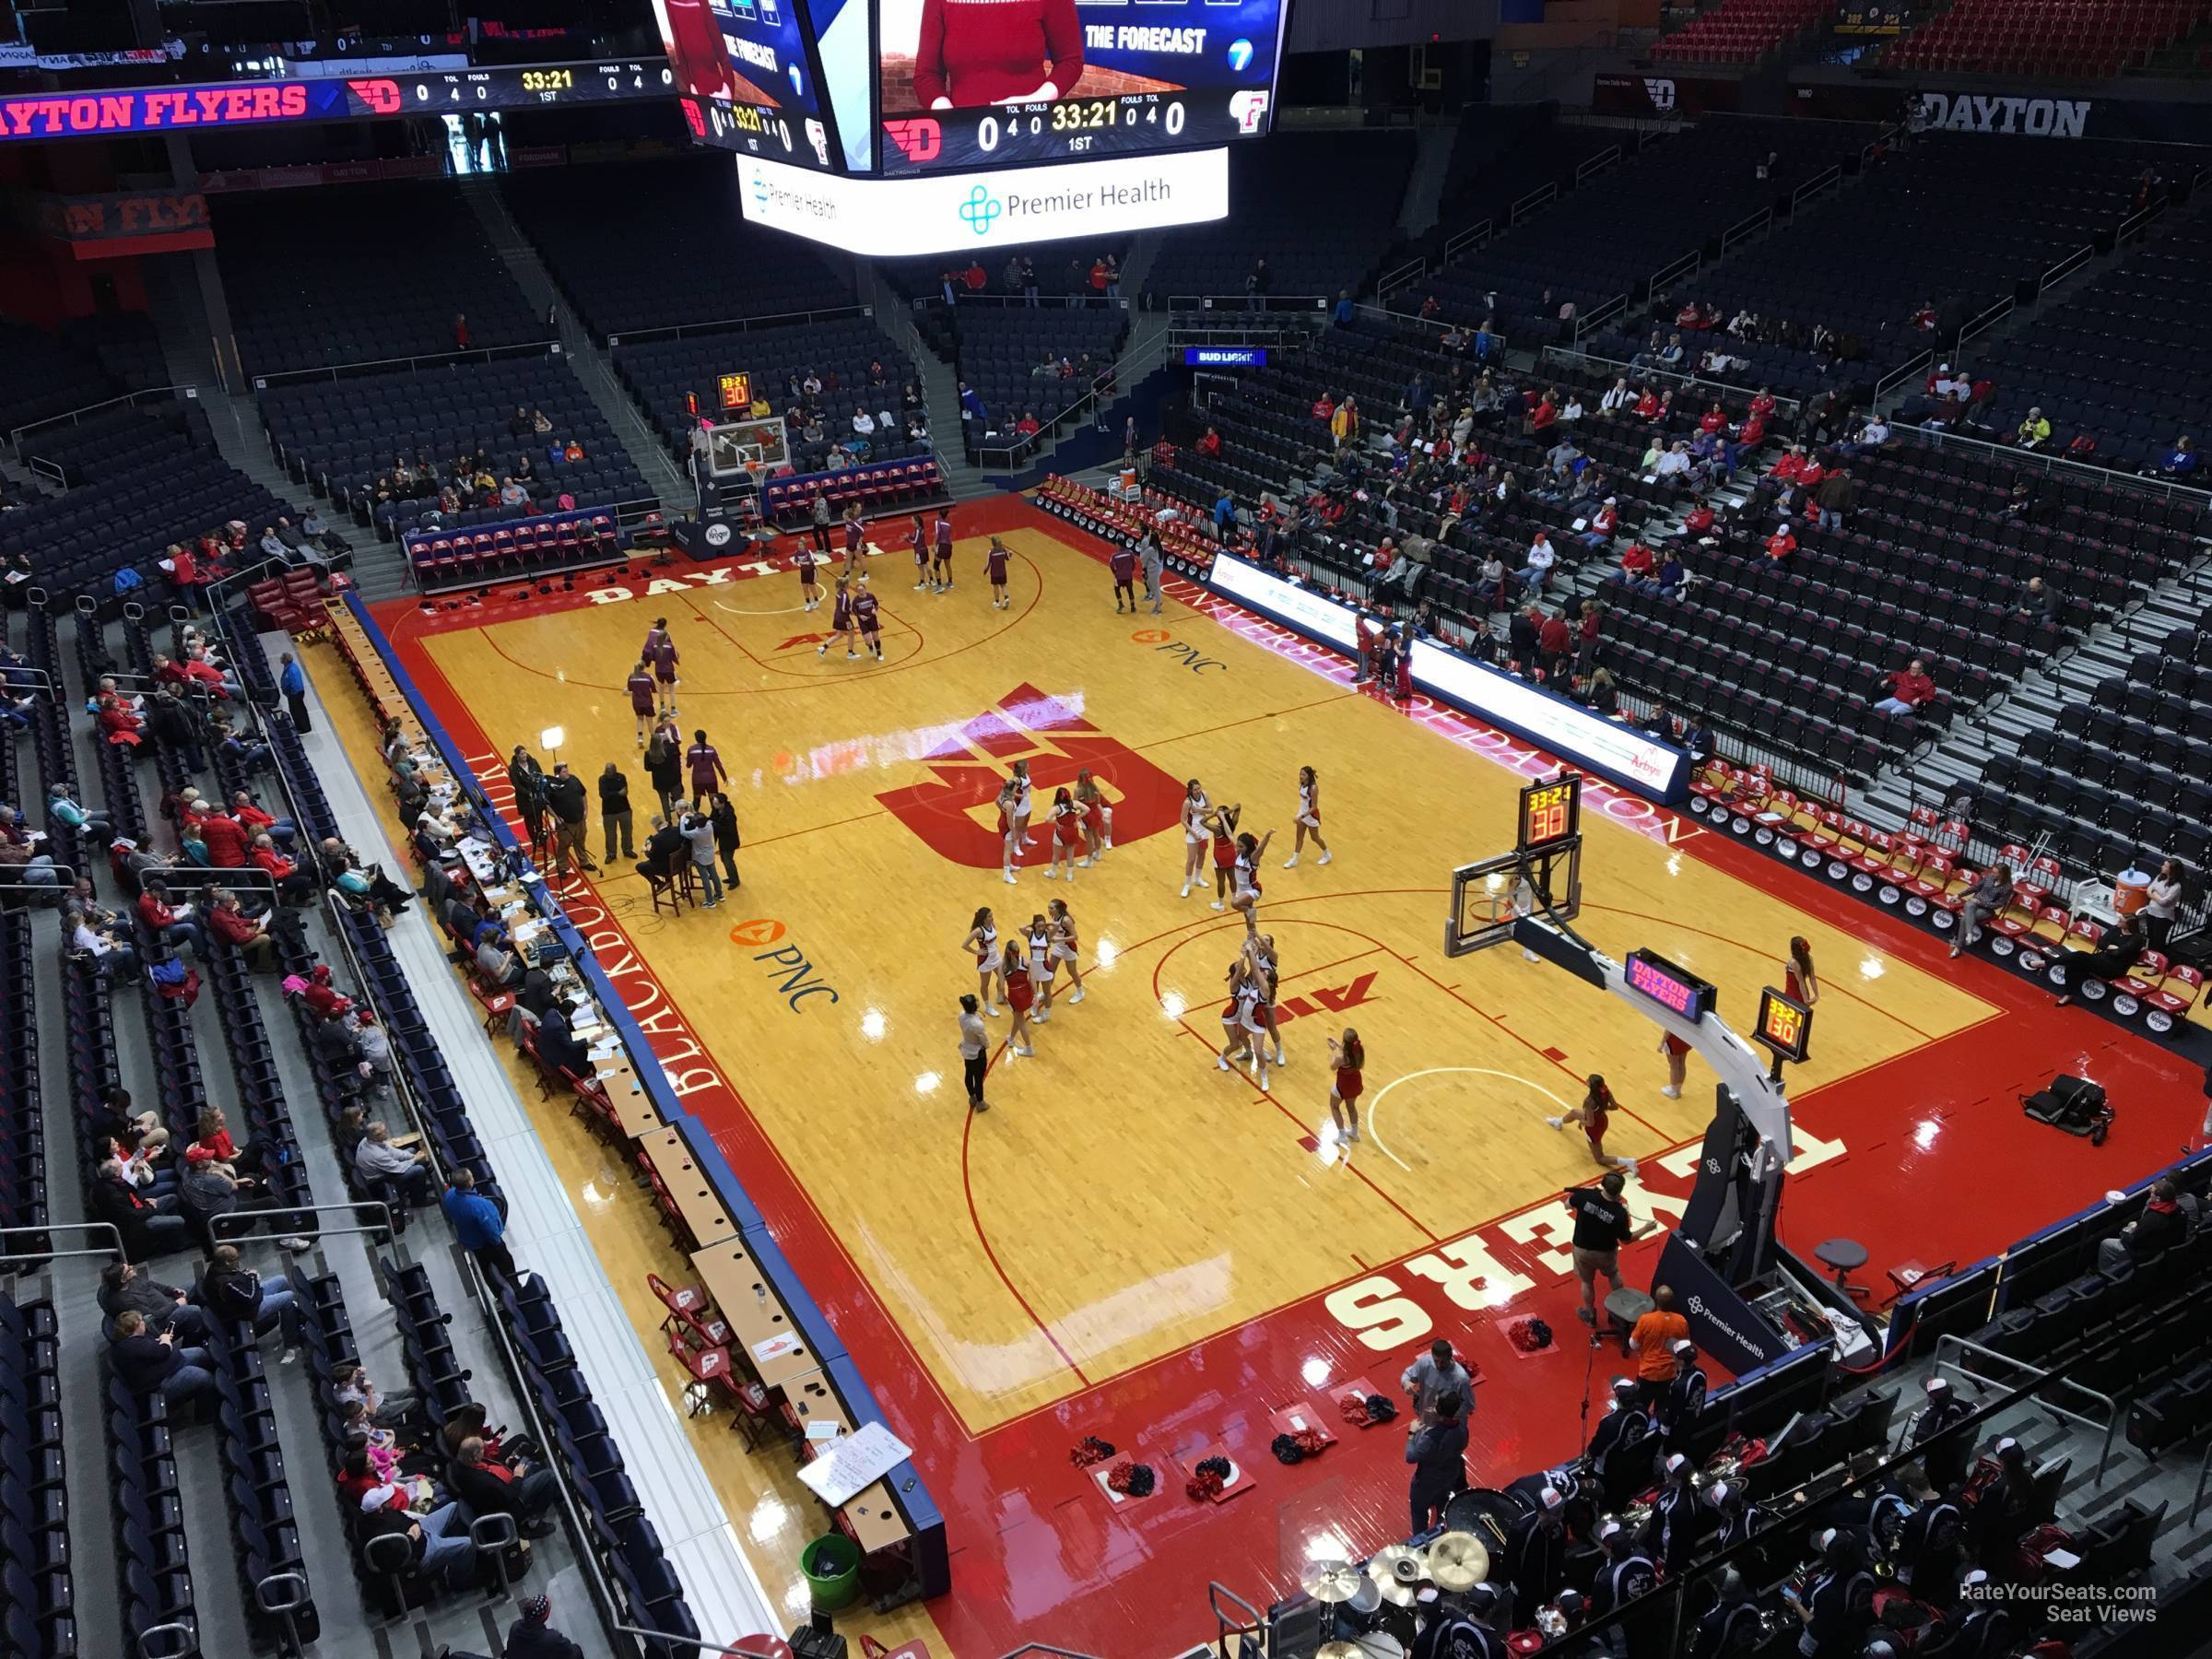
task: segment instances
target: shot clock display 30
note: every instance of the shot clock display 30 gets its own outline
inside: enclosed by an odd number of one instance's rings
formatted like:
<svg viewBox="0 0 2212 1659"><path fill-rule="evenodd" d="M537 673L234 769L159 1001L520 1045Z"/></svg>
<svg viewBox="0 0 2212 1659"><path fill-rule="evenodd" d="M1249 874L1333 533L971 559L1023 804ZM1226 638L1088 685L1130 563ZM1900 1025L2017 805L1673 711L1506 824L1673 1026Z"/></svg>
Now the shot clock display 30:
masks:
<svg viewBox="0 0 2212 1659"><path fill-rule="evenodd" d="M1763 987L1754 1034L1782 1059L1802 1063L1808 1051L1812 1009L1771 987Z"/></svg>
<svg viewBox="0 0 2212 1659"><path fill-rule="evenodd" d="M1524 853L1541 852L1572 840L1579 832L1579 808L1582 780L1581 774L1570 774L1557 779L1528 783L1521 790L1518 848Z"/></svg>
<svg viewBox="0 0 2212 1659"><path fill-rule="evenodd" d="M1623 961L1624 982L1689 1023L1698 1023L1717 1004L1717 989L1712 984L1646 949L1632 949Z"/></svg>

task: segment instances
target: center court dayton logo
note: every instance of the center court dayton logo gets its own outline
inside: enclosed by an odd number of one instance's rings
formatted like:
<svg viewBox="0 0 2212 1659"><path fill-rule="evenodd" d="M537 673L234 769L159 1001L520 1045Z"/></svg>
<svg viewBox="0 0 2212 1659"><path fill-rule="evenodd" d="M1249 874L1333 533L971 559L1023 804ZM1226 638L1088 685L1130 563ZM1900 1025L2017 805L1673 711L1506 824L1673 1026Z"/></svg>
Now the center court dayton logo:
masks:
<svg viewBox="0 0 2212 1659"><path fill-rule="evenodd" d="M999 199L992 195L986 186L978 182L959 206L959 216L979 237L987 235L995 220L1003 213L1003 206Z"/></svg>
<svg viewBox="0 0 2212 1659"><path fill-rule="evenodd" d="M929 781L877 795L877 802L936 853L952 863L977 869L998 869L1003 851L994 803L1016 759L1027 759L1033 786L1032 858L1047 857L1050 807L1055 789L1075 786L1079 771L1088 769L1113 807L1113 840L1119 847L1178 825L1182 782L1052 697L1023 683L982 715L948 731L921 756L931 775Z"/></svg>

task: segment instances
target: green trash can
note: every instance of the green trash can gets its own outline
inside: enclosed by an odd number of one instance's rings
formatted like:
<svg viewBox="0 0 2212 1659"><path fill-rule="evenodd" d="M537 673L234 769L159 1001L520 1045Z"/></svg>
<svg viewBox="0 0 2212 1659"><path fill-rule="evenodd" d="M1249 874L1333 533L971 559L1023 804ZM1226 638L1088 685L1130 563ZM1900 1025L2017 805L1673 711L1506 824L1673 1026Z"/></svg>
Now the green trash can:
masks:
<svg viewBox="0 0 2212 1659"><path fill-rule="evenodd" d="M859 1572L862 1557L856 1543L839 1532L813 1539L803 1550L800 1564L810 1591L813 1607L821 1611L835 1611L853 1602L859 1592Z"/></svg>

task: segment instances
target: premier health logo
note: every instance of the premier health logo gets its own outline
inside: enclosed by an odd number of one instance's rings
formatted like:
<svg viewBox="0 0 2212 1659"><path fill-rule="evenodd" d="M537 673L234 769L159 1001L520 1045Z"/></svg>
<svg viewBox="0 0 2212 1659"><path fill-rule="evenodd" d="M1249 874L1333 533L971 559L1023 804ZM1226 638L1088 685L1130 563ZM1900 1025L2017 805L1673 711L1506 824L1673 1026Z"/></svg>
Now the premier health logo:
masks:
<svg viewBox="0 0 2212 1659"><path fill-rule="evenodd" d="M995 220L1003 212L1003 204L990 194L986 186L979 182L958 207L959 216L979 237L987 235Z"/></svg>
<svg viewBox="0 0 2212 1659"><path fill-rule="evenodd" d="M757 206L763 208L768 206L771 195L770 187L764 174L756 166L752 178L753 195Z"/></svg>

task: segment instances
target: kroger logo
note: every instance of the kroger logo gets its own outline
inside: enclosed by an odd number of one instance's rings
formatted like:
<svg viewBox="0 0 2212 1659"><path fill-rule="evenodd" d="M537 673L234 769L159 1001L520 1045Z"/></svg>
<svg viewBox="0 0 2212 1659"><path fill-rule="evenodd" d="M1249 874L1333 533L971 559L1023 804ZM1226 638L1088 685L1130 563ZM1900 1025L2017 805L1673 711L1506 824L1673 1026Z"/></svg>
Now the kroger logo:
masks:
<svg viewBox="0 0 2212 1659"><path fill-rule="evenodd" d="M978 183L959 207L959 216L979 236L988 235L992 226L1004 210L1001 202L991 194L984 184Z"/></svg>
<svg viewBox="0 0 2212 1659"><path fill-rule="evenodd" d="M1253 44L1249 40L1241 38L1232 41L1228 49L1228 62L1232 70L1241 73L1249 67L1254 55Z"/></svg>

